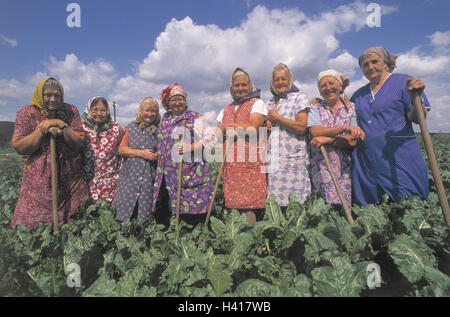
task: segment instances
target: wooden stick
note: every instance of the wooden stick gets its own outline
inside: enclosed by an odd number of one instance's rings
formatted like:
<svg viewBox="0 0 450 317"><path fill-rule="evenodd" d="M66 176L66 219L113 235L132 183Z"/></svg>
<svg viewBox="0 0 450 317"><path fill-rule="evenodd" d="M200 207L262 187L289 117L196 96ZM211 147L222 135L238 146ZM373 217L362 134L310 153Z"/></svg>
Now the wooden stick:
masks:
<svg viewBox="0 0 450 317"><path fill-rule="evenodd" d="M449 205L444 188L438 165L431 138L427 125L423 108L422 99L418 92L414 90L414 106L419 119L419 123L423 139L429 162L436 187L438 196L440 201L442 211L446 224L450 229L450 212Z"/></svg>
<svg viewBox="0 0 450 317"><path fill-rule="evenodd" d="M59 227L58 214L58 180L56 160L56 147L55 138L52 134L50 137L50 144L51 166L51 172L52 194L52 200L53 218L53 222L54 232L58 232Z"/></svg>
<svg viewBox="0 0 450 317"><path fill-rule="evenodd" d="M114 118L114 122L116 122L116 104L113 100L113 106Z"/></svg>
<svg viewBox="0 0 450 317"><path fill-rule="evenodd" d="M352 217L350 208L347 204L335 175L334 171L333 171L324 145L321 145L320 148L324 158L328 171L331 176L341 202L344 208L345 213L347 219L350 224L354 224L354 221Z"/></svg>
<svg viewBox="0 0 450 317"><path fill-rule="evenodd" d="M177 228L179 223L179 219L181 200L182 180L182 178L183 160L184 150L182 156L181 154L180 164L178 170L177 181L178 179L177 196L176 215L176 222ZM179 144L183 142L184 138L184 129L183 130L183 134L180 134L179 139ZM185 120L183 120L183 128L184 128Z"/></svg>
<svg viewBox="0 0 450 317"><path fill-rule="evenodd" d="M209 221L210 216L214 202L216 194L218 189L219 183L221 179L223 172L224 167L226 159L228 147L226 142L225 145L223 149L223 157L219 170L214 189L213 193L212 198L209 205L207 214L205 222L206 227L207 226Z"/></svg>

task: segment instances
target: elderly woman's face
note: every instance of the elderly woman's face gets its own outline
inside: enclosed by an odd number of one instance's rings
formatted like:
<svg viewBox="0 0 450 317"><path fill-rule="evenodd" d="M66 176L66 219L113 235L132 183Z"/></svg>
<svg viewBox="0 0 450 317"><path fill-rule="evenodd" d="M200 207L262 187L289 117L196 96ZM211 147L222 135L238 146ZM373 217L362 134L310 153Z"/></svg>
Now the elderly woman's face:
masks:
<svg viewBox="0 0 450 317"><path fill-rule="evenodd" d="M91 106L90 110L90 114L96 124L102 124L106 122L108 117L107 107L103 102L99 101L95 105Z"/></svg>
<svg viewBox="0 0 450 317"><path fill-rule="evenodd" d="M286 92L289 88L289 75L287 71L288 70L283 69L281 70L275 71L273 77L273 84L276 91L279 94Z"/></svg>
<svg viewBox="0 0 450 317"><path fill-rule="evenodd" d="M186 100L183 96L179 95L175 95L175 96L170 97L168 101L168 106L170 110L171 110L173 115L181 115L186 109Z"/></svg>
<svg viewBox="0 0 450 317"><path fill-rule="evenodd" d="M144 105L142 110L141 113L141 118L146 124L150 124L155 121L158 115L159 111L158 107L154 104L150 103Z"/></svg>
<svg viewBox="0 0 450 317"><path fill-rule="evenodd" d="M44 104L49 111L55 111L61 106L62 102L62 97L61 93L59 89L51 89L47 88L43 90L43 100Z"/></svg>
<svg viewBox="0 0 450 317"><path fill-rule="evenodd" d="M236 77L233 81L232 90L233 91L233 95L240 98L247 96L247 95L249 91L249 81L247 76L245 75L244 75Z"/></svg>
<svg viewBox="0 0 450 317"><path fill-rule="evenodd" d="M319 91L321 95L327 103L332 103L336 101L339 97L341 93L342 89L342 87L336 78L332 76L325 76L320 80L319 85Z"/></svg>
<svg viewBox="0 0 450 317"><path fill-rule="evenodd" d="M371 54L364 57L361 64L361 68L364 75L370 82L379 81L385 73L386 71L386 65L382 58L379 55L375 54Z"/></svg>

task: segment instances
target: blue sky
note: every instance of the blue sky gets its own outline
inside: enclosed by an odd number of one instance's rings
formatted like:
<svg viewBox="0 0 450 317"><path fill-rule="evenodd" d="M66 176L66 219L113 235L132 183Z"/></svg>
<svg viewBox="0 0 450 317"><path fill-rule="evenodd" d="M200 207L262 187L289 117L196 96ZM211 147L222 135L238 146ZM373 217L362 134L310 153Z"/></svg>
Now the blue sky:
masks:
<svg viewBox="0 0 450 317"><path fill-rule="evenodd" d="M269 77L274 64L285 62L294 73L297 85L310 97L318 96L315 80L317 73L328 68L335 68L349 77L352 85L346 90L349 95L367 82L363 77L357 63L360 53L369 46L382 45L392 53L399 55L396 72L417 76L425 81L427 94L433 107L427 121L431 132L450 132L450 112L446 110L450 101L450 22L449 18L450 2L445 0L374 1L381 7L381 27L368 27L367 21L369 1L235 0L217 0L127 1L85 0L73 1L80 6L81 27L68 27L66 20L71 13L65 10L72 1L55 0L0 0L0 120L13 121L19 107L28 103L38 80L46 76L53 76L62 81L66 91L66 101L75 104L82 113L89 98L100 94L118 104L117 115L119 123L125 125L134 118L139 101L146 96L160 97L161 90L175 80L187 90L190 107L204 114L211 123L221 109L231 101L228 88L230 75L234 68L241 67L249 71L265 99L269 98Z"/></svg>

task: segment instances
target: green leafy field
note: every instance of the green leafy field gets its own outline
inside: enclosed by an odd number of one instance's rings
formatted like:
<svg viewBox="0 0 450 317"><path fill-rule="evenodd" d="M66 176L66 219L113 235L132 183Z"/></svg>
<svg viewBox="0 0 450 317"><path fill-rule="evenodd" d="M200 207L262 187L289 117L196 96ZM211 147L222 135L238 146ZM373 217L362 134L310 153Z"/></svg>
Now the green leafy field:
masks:
<svg viewBox="0 0 450 317"><path fill-rule="evenodd" d="M264 220L252 226L246 223L246 218L235 210L223 208L223 195L220 189L216 199L217 213L211 218L209 229L202 225L194 227L182 223L177 233L173 218L168 229L152 220L146 223L115 221L113 208L103 201L85 203L71 222L60 227L59 233L55 236L49 223L43 223L29 232L23 226L9 227L19 193L22 162L17 158L0 160L0 296L235 296L248 297L375 296L450 296L450 265L449 230L445 224L430 174L431 192L428 202L415 197L409 197L395 203L385 202L363 208L353 206L355 225L350 225L335 209L313 194L303 206L292 195L288 209L283 214L274 200L267 200ZM450 194L450 135L441 134L432 136L447 194ZM73 286L75 273L79 273L80 286ZM71 267L75 262L81 270L78 272ZM212 165L213 175L217 175L217 165ZM377 266L382 278L377 280Z"/></svg>

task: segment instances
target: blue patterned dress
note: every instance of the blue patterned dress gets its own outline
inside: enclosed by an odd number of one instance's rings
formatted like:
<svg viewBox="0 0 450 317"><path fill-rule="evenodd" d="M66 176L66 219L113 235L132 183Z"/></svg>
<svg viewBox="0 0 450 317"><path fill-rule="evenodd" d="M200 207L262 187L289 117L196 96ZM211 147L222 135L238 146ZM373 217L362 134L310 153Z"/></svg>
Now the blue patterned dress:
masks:
<svg viewBox="0 0 450 317"><path fill-rule="evenodd" d="M311 192L311 186L309 172L309 159L305 137L292 133L282 126L273 125L269 140L268 156L270 161L268 169L268 197L275 196L280 206L287 206L289 201L289 193L293 193L303 203ZM288 94L286 99L280 98L278 106L275 106L275 98L268 102L268 109L276 109L279 114L284 117L291 120L295 120L295 116L301 111L310 107L308 100L304 94L297 92L293 92Z"/></svg>
<svg viewBox="0 0 450 317"><path fill-rule="evenodd" d="M384 82L374 96L369 84L356 91L350 100L355 101L358 124L365 132L365 139L357 144L352 155L353 165L353 186L355 203L362 205L379 202L386 192L395 201L407 195L417 195L423 198L428 199L429 190L428 171L413 129L412 123L408 119L407 115L412 106L411 101L405 87L409 75L392 73ZM425 105L429 107L428 101L425 95L422 95Z"/></svg>
<svg viewBox="0 0 450 317"><path fill-rule="evenodd" d="M143 223L151 214L152 208L153 190L153 186L156 170L156 162L152 162L139 157L129 157L124 160L120 173L113 202L113 205L116 209L116 219L123 221L129 221L138 202L138 210L137 219ZM129 147L135 149L151 149L155 147L157 143L156 130L153 134L150 128L140 127L136 122L132 122L128 125Z"/></svg>

